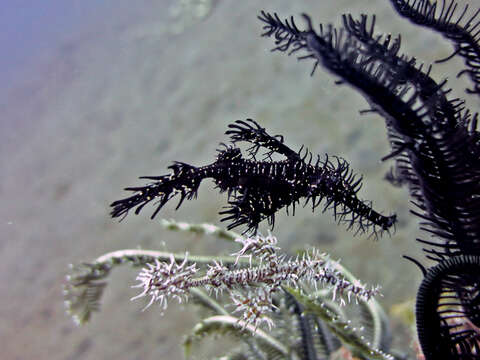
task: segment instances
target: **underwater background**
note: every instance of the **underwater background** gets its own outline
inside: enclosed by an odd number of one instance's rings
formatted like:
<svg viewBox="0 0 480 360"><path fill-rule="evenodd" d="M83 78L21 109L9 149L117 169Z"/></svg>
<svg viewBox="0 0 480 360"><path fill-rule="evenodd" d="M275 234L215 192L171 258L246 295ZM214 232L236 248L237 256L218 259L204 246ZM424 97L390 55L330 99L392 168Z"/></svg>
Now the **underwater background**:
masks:
<svg viewBox="0 0 480 360"><path fill-rule="evenodd" d="M236 249L218 239L169 232L160 226L160 218L220 224L218 212L225 204L226 194L219 194L208 180L201 186L197 200L186 203L176 212L175 203L167 204L154 221L149 219L150 212L125 218L121 223L109 217L109 203L125 196L124 187L142 183L137 176L165 174L173 159L200 166L213 161L218 143L228 140L224 133L228 124L238 119L254 118L272 134L284 134L286 144L296 150L303 144L315 154L339 155L348 160L355 172L365 175L361 195L383 213L398 213L397 231L376 241L347 232L344 226L337 226L331 213L311 212L310 208L298 209L294 218L280 211L273 233L284 250L295 251L309 244L331 254L365 283L382 285L384 298L378 299L392 316L393 331L406 332L405 317L392 310L405 303L413 311L413 301L422 275L414 265L400 257L405 254L424 261L418 244L413 240L419 236L417 219L409 213L408 191L392 187L383 178L393 162L381 163L379 159L389 153L384 121L377 115L359 115L358 111L369 107L362 97L349 87L334 85L336 78L320 69L310 78L311 64L270 52L272 41L260 38L262 24L256 18L261 9L278 13L281 18L294 15L299 26L303 25L300 13L308 13L316 23L340 23L342 13L377 14L377 31L402 35L402 51L427 64L451 54L452 48L436 34L409 24L395 14L388 1L345 0L299 1L162 0L129 2L117 1L65 3L53 0L43 7L22 2L17 7L3 9L0 42L3 48L0 63L0 232L0 345L3 359L182 359L181 338L199 319L195 306L171 304L163 316L155 305L142 312L146 300L128 301L139 292L133 288L137 271L126 266L113 271L99 311L86 326L77 327L64 311L62 289L69 264L90 261L108 251L139 247L197 254L230 254ZM435 65L432 76L438 80L448 76L455 95L466 97L463 92L468 83L455 78L460 62ZM196 358L210 358L229 342L207 340ZM412 349L409 340L395 338L395 348ZM467 99L467 107L478 108L478 100ZM260 230L266 232L267 226L261 223Z"/></svg>

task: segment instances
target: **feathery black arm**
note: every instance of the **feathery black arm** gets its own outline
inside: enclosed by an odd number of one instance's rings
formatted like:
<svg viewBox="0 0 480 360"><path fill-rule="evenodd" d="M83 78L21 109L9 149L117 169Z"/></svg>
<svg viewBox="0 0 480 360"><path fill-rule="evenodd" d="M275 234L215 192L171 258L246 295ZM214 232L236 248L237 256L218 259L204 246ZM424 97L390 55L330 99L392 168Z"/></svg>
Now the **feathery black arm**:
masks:
<svg viewBox="0 0 480 360"><path fill-rule="evenodd" d="M462 71L457 75L467 74L473 83L473 89L466 89L470 93L480 94L480 38L479 34L480 26L480 8L471 16L467 18L468 3L458 15L457 11L458 3L453 0L442 0L440 7L437 1L431 2L427 0L390 0L393 6L398 13L412 22L418 25L427 27L442 34L446 38L450 40L454 43L455 50L453 54L443 61L449 60L456 55L463 57L468 68Z"/></svg>
<svg viewBox="0 0 480 360"><path fill-rule="evenodd" d="M478 359L480 351L480 285L478 276L480 272L480 257L461 255L444 261L433 268L429 269L419 289L417 297L417 306L416 311L418 336L426 359Z"/></svg>
<svg viewBox="0 0 480 360"><path fill-rule="evenodd" d="M263 36L275 37L276 46L273 50L291 53L302 49L307 53L299 59L312 58L315 62L314 70L320 64L362 93L373 109L385 118L392 146L392 156L396 156L403 179L409 182L411 193L420 209L416 214L425 219L424 229L435 235L438 239L428 245L440 248L429 252L429 256L438 260L444 255L454 255L458 253L480 253L480 214L476 211L480 206L480 174L478 134L471 126L476 123L476 117L472 118L471 113L463 108L463 102L457 99L447 100L446 80L438 84L429 75L429 70L425 71L415 65L416 60L399 54L400 38L393 41L388 37L374 36L373 21L371 26L367 26L367 19L364 15L358 22L350 17L344 17L345 28L337 30L333 26L321 27L319 33L314 30L310 18L303 14L307 24L306 30L299 30L292 18L283 22L277 16L262 12L259 18L265 23Z"/></svg>

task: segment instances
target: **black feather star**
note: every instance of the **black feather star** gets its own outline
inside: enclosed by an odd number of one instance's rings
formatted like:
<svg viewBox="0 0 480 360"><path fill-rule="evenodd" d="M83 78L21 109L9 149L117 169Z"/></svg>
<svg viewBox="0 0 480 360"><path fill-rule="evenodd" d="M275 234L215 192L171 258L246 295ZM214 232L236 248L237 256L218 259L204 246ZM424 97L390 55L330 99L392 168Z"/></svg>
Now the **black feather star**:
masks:
<svg viewBox="0 0 480 360"><path fill-rule="evenodd" d="M134 208L137 215L145 205L153 201L157 202L152 218L156 215L167 202L179 193L180 197L177 210L185 199L195 199L202 179L212 178L220 191L228 193L228 208L219 214L224 215L223 221L230 221L228 230L244 224L248 227L246 231L256 232L260 222L266 219L273 228L276 213L281 209L292 207L294 213L297 204L304 198L304 206L309 202L314 211L324 198L323 211L332 207L336 221L346 223L348 228L356 227L356 232L370 232L376 236L378 232L388 231L395 223L396 215L384 216L372 209L370 203L359 199L357 193L361 186L361 178L353 173L345 160L335 157L333 162L327 155L323 161L318 155L314 164L312 154L302 148L297 153L283 143L283 137L270 135L252 119L244 121L239 120L230 125L226 134L230 136L233 145L229 146L222 143L215 162L205 166L197 167L177 161L169 167L173 171L169 174L160 176L145 176L140 178L153 181L149 184L139 187L131 187L124 189L135 193L131 196L112 203L112 217L120 217L126 215L130 209ZM235 144L242 141L251 143L249 159L243 158L240 150ZM255 161L255 156L261 147L267 148L266 161ZM285 160L273 161L270 156L275 153L284 156Z"/></svg>
<svg viewBox="0 0 480 360"><path fill-rule="evenodd" d="M275 38L275 51L291 53L304 52L299 58L314 60L313 74L319 65L341 78L340 83L348 83L365 97L373 111L384 117L392 150L383 160L396 158L395 176L390 178L408 186L417 208L413 213L422 219L421 228L432 235L430 240L417 239L426 246L424 250L428 258L437 262L436 266L427 270L416 260L409 258L421 268L425 276L417 297L417 326L421 345L426 359L480 359L480 134L477 130L477 114L472 115L459 98L448 99L451 89L446 88L446 80L437 83L430 75L431 66L424 70L422 65L417 65L416 58L399 55L401 38L374 34L375 16L369 21L366 14L355 20L351 15L343 15L343 28L320 25L318 33L314 28L310 16L304 15L306 30L299 29L292 17L283 21L277 15L262 12L259 18L264 24L263 36ZM466 92L480 95L480 10L467 17L467 7L457 13L458 4L452 0L437 1L419 0L390 0L396 11L414 23L435 30L454 43L455 50L451 57L457 55L465 59L466 69L458 73L468 75L474 86Z"/></svg>

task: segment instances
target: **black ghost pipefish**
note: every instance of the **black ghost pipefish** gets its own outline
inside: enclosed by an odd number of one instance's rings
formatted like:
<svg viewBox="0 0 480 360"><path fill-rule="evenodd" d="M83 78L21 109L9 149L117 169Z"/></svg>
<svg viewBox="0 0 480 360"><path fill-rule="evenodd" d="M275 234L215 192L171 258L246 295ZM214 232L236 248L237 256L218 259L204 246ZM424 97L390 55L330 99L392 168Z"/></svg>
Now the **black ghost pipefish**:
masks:
<svg viewBox="0 0 480 360"><path fill-rule="evenodd" d="M246 232L256 232L260 222L266 219L273 229L276 212L283 208L292 206L294 211L301 198L305 198L304 206L311 200L312 211L319 205L322 199L326 199L323 211L329 208L333 208L335 219L339 222L346 222L349 229L356 225L358 233L370 231L376 236L378 230L382 232L391 228L396 220L396 215L384 216L372 209L370 202L360 200L356 195L361 186L361 178L354 174L346 161L336 156L333 163L327 155L323 161L318 155L316 162L312 163L313 155L302 147L297 153L283 143L283 137L270 135L252 119L244 121L239 120L230 125L227 132L233 144L229 146L222 143L215 162L205 166L196 167L182 162L175 162L169 168L173 171L168 175L140 177L153 181L144 186L125 188L135 193L131 196L111 203L113 217L125 216L133 207L137 215L148 202L157 201L156 208L150 218L154 218L166 203L176 195L180 194L177 210L184 200L196 198L201 181L207 178L212 178L220 191L228 193L228 208L219 214L226 216L221 221L231 221L228 230L244 224L248 227ZM240 149L234 145L241 140L253 144L249 151L250 159L243 158ZM262 146L268 150L264 161L256 161L255 156ZM275 153L285 156L285 160L273 161L271 155Z"/></svg>

